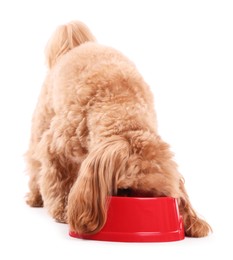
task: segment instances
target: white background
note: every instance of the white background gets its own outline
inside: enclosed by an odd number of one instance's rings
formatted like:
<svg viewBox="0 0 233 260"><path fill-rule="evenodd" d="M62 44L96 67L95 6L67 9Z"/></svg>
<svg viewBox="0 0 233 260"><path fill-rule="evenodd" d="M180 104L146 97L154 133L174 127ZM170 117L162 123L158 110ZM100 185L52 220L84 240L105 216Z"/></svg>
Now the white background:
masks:
<svg viewBox="0 0 233 260"><path fill-rule="evenodd" d="M229 260L233 255L231 247L232 243L232 186L233 160L232 156L233 140L232 134L233 130L232 118L233 104L233 8L232 1L187 1L120 0L114 1L77 0L53 1L12 1L8 0L0 2L0 144L0 161L1 165L0 182L1 211L0 216L0 259L85 259L90 256L99 259L145 259L149 257L153 259L203 259L215 256L219 258L226 254ZM194 206L213 227L214 233L209 237L202 239L187 239L183 241L170 243L117 243L90 241L73 239L68 236L68 226L54 222L44 209L33 209L24 204L24 196L27 190L27 178L24 171L25 167L22 154L26 151L29 138L31 117L46 71L43 54L44 46L56 26L74 19L79 19L86 23L96 36L99 42L117 48L133 60L142 74L150 85L155 97L155 107L158 115L159 131L164 140L170 143L180 170L186 180L186 186Z"/></svg>

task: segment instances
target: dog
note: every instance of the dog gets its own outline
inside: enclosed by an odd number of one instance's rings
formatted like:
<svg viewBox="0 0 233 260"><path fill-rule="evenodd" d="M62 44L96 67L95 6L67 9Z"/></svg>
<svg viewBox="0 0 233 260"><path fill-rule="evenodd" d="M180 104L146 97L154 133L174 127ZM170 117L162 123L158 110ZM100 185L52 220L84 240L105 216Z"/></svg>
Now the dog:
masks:
<svg viewBox="0 0 233 260"><path fill-rule="evenodd" d="M26 201L31 207L40 207L44 206L56 221L70 224L71 230L82 234L94 234L101 230L105 223L108 207L108 196L150 196L155 197L170 196L177 199L180 213L183 218L186 236L195 237L207 236L211 229L210 225L204 220L199 217L192 207L184 185L184 179L178 171L168 144L162 140L158 133L152 93L149 87L133 63L117 50L97 43L95 38L87 26L80 21L74 21L57 28L47 45L45 51L48 67L48 71L33 115L30 142L26 157L27 169L29 176L29 191Z"/></svg>

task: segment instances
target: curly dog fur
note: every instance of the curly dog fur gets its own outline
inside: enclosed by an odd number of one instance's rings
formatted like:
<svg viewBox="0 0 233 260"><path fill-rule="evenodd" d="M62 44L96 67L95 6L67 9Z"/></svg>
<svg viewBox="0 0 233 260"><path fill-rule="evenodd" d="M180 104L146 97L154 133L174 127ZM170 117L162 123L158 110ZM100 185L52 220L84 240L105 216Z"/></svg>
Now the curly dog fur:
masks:
<svg viewBox="0 0 233 260"><path fill-rule="evenodd" d="M30 179L29 184L30 191L27 196L27 203L33 207L45 206L53 218L60 222L69 223L71 230L81 233L95 234L102 228L106 221L107 203L108 196L116 195L123 191L131 190L135 194L142 196L171 196L178 199L179 208L184 220L186 236L199 237L206 236L211 230L210 226L196 214L191 205L184 187L183 179L178 171L168 144L163 141L158 134L152 94L148 86L143 79L132 62L119 52L111 48L96 43L95 38L87 27L82 22L72 22L58 28L48 43L46 50L47 61L49 69L33 116L30 145L26 157Z"/></svg>

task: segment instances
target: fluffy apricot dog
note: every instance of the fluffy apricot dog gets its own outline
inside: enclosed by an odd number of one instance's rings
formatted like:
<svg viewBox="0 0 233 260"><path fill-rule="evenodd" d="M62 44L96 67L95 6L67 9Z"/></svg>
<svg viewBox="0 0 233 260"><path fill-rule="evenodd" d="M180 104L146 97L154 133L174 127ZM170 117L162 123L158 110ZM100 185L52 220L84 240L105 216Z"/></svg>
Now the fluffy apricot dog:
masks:
<svg viewBox="0 0 233 260"><path fill-rule="evenodd" d="M81 233L90 234L98 232L105 224L108 207L108 196L122 194L134 194L142 196L170 196L178 199L179 209L183 217L186 235L193 237L199 237L206 236L211 229L209 225L197 215L191 205L187 194L185 190L182 176L178 171L168 144L163 141L158 134L152 94L149 87L143 79L133 63L122 54L114 49L98 44L89 29L82 22L72 22L58 28L48 43L46 50L47 63L49 68L33 117L30 143L26 158L30 178L29 185L30 191L27 196L27 203L34 207L45 206L53 218L60 222L69 223L71 230Z"/></svg>

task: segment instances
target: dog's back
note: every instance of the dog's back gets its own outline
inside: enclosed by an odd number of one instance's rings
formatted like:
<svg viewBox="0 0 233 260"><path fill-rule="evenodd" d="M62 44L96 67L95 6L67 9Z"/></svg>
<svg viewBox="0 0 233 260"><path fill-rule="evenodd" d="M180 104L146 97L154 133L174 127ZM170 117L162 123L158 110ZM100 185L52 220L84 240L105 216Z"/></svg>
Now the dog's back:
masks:
<svg viewBox="0 0 233 260"><path fill-rule="evenodd" d="M66 109L70 112L72 106L80 107L80 109L85 110L89 123L89 131L95 132L96 138L93 139L98 142L100 137L104 137L116 134L133 124L134 130L141 130L147 128L151 128L154 132L156 126L152 95L148 87L132 62L119 52L111 48L93 42L89 42L76 47L61 58L51 72L50 76L53 82L53 91L51 94L57 98L53 108L58 112ZM96 126L100 127L99 132Z"/></svg>

